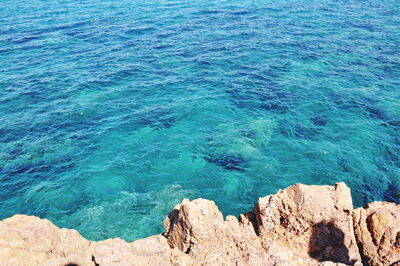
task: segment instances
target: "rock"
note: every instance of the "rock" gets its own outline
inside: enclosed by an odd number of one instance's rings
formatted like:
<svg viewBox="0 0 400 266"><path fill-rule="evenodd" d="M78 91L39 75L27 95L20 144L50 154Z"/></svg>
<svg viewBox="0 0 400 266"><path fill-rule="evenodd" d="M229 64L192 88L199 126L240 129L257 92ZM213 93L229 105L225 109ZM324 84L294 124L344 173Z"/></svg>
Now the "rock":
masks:
<svg viewBox="0 0 400 266"><path fill-rule="evenodd" d="M374 202L363 208L359 208L354 211L353 215L355 236L361 252L364 256L365 262L371 265L395 265L400 264L400 205L396 205L395 203L381 202Z"/></svg>
<svg viewBox="0 0 400 266"><path fill-rule="evenodd" d="M205 264L237 264L266 265L277 264L281 265L310 264L317 265L327 261L352 265L361 261L354 235L351 214L353 207L349 188L344 183L340 183L335 186L308 186L297 184L279 192L275 195L260 198L253 211L239 217L239 221L234 217L228 216L225 221L214 202L202 199L198 199L191 202L185 200L174 208L164 223L167 238L171 247L176 247L183 252L189 254L195 261L199 261Z"/></svg>
<svg viewBox="0 0 400 266"><path fill-rule="evenodd" d="M96 264L101 265L108 265L112 266L121 265L131 265L135 260L135 258L131 244L130 244L123 240L118 238L113 239L108 239L103 241L95 242L91 242L90 249L94 260Z"/></svg>
<svg viewBox="0 0 400 266"><path fill-rule="evenodd" d="M74 264L81 265L94 265L89 248L89 241L85 239L75 230L58 228L46 219L40 219L34 216L18 215L13 216L0 222L0 262L4 265L60 265Z"/></svg>
<svg viewBox="0 0 400 266"><path fill-rule="evenodd" d="M171 249L165 237L161 235L156 235L143 239L142 239L129 243L119 238L106 240L97 242L91 242L90 248L96 263L100 265L114 266L121 265L156 265L163 266L176 264L183 265L189 265L194 264L191 258L187 255L176 249Z"/></svg>
<svg viewBox="0 0 400 266"><path fill-rule="evenodd" d="M239 215L239 219L233 216L228 216L224 219L214 202L205 199L185 200L174 208L164 221L165 233L138 240L130 243L118 238L96 242L84 239L76 230L60 229L47 220L31 216L19 215L0 221L0 265L7 265L200 265L333 265L361 265L361 259L357 244L361 249L366 263L373 265L388 265L400 262L400 206L390 203L373 203L364 208L353 211L350 189L343 183L339 183L334 186L309 186L297 184L266 197L260 198L252 211Z"/></svg>
<svg viewBox="0 0 400 266"><path fill-rule="evenodd" d="M262 265L269 265L268 260L262 247L259 239L254 230L254 227L249 219L243 216L240 222L234 216L228 216L224 222L223 216L213 201L202 199L197 199L191 202L185 199L181 204L177 205L164 222L165 232L169 245L173 248L177 248L182 252L188 254L196 263L200 262L205 265L235 265L239 264Z"/></svg>
<svg viewBox="0 0 400 266"><path fill-rule="evenodd" d="M339 183L334 186L309 186L297 184L279 191L274 195L260 198L254 209L257 222L257 228L264 248L268 251L272 239L286 251L289 259L299 264L316 264L320 262L329 261L353 265L361 262L353 231L351 212L353 208L350 190L344 183Z"/></svg>
<svg viewBox="0 0 400 266"><path fill-rule="evenodd" d="M168 243L166 238L161 235L157 235L146 238L138 240L132 243L132 248L135 259L135 263L133 265L185 265L196 265L192 258L188 255L182 252L176 248L171 248Z"/></svg>

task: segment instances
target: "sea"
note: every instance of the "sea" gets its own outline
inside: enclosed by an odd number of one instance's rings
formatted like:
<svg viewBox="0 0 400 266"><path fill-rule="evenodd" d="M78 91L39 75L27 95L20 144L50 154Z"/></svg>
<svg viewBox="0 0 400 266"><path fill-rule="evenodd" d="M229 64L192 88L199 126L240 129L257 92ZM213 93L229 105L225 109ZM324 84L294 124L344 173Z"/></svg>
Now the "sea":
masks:
<svg viewBox="0 0 400 266"><path fill-rule="evenodd" d="M236 215L251 210L258 199L296 183L327 185L344 182L351 188L354 208L372 201L388 201L400 203L400 1L389 0L135 0L0 0L0 220L18 213L47 218L57 226L77 229L86 239L95 240L117 237L130 241L164 232L163 221L173 207L184 199L204 198L214 201L224 215Z"/></svg>

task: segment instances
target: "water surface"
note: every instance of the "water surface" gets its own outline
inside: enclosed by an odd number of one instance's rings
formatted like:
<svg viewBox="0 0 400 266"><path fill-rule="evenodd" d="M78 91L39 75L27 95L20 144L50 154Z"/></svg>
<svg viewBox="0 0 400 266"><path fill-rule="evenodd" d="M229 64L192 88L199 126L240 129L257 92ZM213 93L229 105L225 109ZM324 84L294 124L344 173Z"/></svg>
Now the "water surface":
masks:
<svg viewBox="0 0 400 266"><path fill-rule="evenodd" d="M91 241L119 236L130 241L163 231L162 221L170 210L185 197L191 199L199 197L214 200L224 214L238 214L251 209L257 198L298 182L309 184L332 184L342 180L351 187L355 207L374 200L400 201L400 2L379 0L363 1L312 0L286 1L182 1L149 0L25 1L0 0L0 220L19 212L49 219L60 227L75 228Z"/></svg>

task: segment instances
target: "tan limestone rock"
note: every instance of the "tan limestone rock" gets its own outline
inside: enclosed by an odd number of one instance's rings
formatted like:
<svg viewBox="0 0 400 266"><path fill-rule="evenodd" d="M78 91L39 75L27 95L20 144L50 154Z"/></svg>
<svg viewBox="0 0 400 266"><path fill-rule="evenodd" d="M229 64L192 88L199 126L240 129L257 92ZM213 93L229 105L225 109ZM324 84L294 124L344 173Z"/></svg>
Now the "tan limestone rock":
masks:
<svg viewBox="0 0 400 266"><path fill-rule="evenodd" d="M60 229L47 220L31 216L19 215L0 221L0 262L6 265L65 265L69 264L86 265L281 265L337 265L356 264L360 262L360 256L355 241L352 216L352 202L349 188L341 182L335 186L309 186L297 184L267 197L260 198L253 211L240 215L238 220L235 216L227 216L225 220L214 202L205 199L185 200L174 208L164 222L165 231L164 235L156 235L130 243L118 238L96 242L85 240L76 230ZM374 205L369 209L356 210L354 218L359 227L355 227L360 236L358 238L365 247L365 253L372 257L371 261L378 265L396 262L400 245L400 234L398 228L399 211L397 205Z"/></svg>
<svg viewBox="0 0 400 266"><path fill-rule="evenodd" d="M131 244L132 246L133 253L135 257L135 263L132 265L194 265L196 264L190 256L175 248L172 249L168 244L167 240L164 236L160 235L156 235L146 238L135 241Z"/></svg>
<svg viewBox="0 0 400 266"><path fill-rule="evenodd" d="M287 249L288 258L299 264L313 265L326 261L348 264L360 263L361 259L359 254L354 235L353 230L351 213L353 208L350 190L344 183L339 183L334 186L310 186L299 184L294 185L283 190L278 191L275 195L271 195L260 199L255 206L254 212L256 216L258 229L264 248L268 251L271 239L280 245L282 249Z"/></svg>
<svg viewBox="0 0 400 266"><path fill-rule="evenodd" d="M91 242L90 247L91 252L96 263L100 265L108 265L112 266L117 265L132 265L135 259L131 245L127 242L119 238L109 239L103 241L95 242L96 241Z"/></svg>
<svg viewBox="0 0 400 266"><path fill-rule="evenodd" d="M221 213L218 209L214 202L203 199L197 199L189 202L186 198L181 204L177 205L164 222L165 234L171 247L175 247L187 254L195 261L204 265L239 265L243 264L252 265L271 265L270 261L266 256L259 239L254 230L252 223L244 216L240 223L234 216L228 216L225 222Z"/></svg>
<svg viewBox="0 0 400 266"><path fill-rule="evenodd" d="M83 238L76 230L64 229L60 229L47 220L38 218L33 216L19 215L15 215L11 217L0 222L0 262L7 263L6 265L64 265L68 264L89 265L94 265L89 248L89 241Z"/></svg>
<svg viewBox="0 0 400 266"><path fill-rule="evenodd" d="M373 202L365 207L356 209L353 214L354 224L354 229L357 241L365 258L366 263L373 265L400 265L400 205L396 205L395 203L381 202Z"/></svg>

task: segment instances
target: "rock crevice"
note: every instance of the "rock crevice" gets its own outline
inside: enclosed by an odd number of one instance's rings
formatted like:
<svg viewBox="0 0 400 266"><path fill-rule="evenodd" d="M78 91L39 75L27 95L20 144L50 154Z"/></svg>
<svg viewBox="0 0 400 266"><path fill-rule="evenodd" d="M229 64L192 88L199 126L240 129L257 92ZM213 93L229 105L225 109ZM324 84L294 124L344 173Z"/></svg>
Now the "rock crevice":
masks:
<svg viewBox="0 0 400 266"><path fill-rule="evenodd" d="M259 198L252 211L239 215L239 219L229 215L225 219L213 201L198 199L191 201L185 199L170 212L164 222L165 233L129 243L119 238L100 241L88 241L75 230L55 227L50 221L32 216L16 215L0 222L0 265L233 265L400 265L400 206L393 203L377 202L369 204L364 208L353 209L350 189L343 183L338 183L334 186L311 186L296 184L269 196Z"/></svg>

